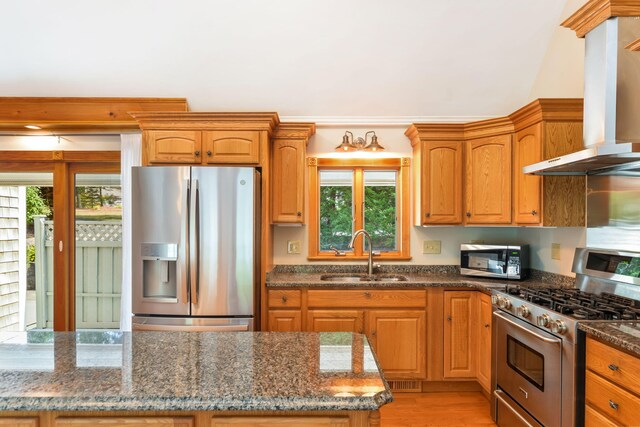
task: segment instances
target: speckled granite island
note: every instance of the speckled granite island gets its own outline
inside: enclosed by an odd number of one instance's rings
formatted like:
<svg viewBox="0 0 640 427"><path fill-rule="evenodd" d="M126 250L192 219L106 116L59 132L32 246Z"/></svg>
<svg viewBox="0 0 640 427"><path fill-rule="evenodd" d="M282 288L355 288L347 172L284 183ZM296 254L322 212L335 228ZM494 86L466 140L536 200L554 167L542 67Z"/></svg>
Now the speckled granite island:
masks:
<svg viewBox="0 0 640 427"><path fill-rule="evenodd" d="M213 426L248 426L270 424L329 426L379 426L378 408L393 399L365 336L351 333L299 333L133 332L81 332L73 333L29 332L0 334L0 425L13 417L17 425L52 426L137 425ZM18 424L17 419L38 421L33 424Z"/></svg>

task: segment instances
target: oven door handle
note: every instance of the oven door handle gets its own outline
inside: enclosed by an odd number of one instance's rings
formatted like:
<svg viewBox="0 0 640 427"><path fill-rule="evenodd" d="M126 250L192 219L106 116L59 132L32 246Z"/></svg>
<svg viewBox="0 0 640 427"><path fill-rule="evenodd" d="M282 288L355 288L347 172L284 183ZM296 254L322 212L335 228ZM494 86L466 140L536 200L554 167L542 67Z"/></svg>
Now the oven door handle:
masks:
<svg viewBox="0 0 640 427"><path fill-rule="evenodd" d="M500 317L500 320L503 320L508 323L514 327L519 329L529 334L533 334L536 338L546 343L551 344L561 345L562 340L556 339L548 338L534 332L513 321L507 317L503 313L495 311L494 314Z"/></svg>

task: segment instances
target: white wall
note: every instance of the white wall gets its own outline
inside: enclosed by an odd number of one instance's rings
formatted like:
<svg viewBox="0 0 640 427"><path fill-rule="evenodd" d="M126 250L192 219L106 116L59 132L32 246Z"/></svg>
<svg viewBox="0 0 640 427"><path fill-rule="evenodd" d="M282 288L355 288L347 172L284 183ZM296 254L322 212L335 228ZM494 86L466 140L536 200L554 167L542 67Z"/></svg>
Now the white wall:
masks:
<svg viewBox="0 0 640 427"><path fill-rule="evenodd" d="M532 247L532 262L534 268L564 274L570 274L572 254L576 246L584 245L585 229L554 228L490 227L411 227L410 235L412 260L406 263L435 265L442 264L459 264L459 244L476 240L480 240L486 243L530 243ZM308 244L308 227L274 226L274 264L307 264ZM310 141L307 152L308 157L344 157L345 153L337 153L333 150L341 141L342 136L347 128L357 136L363 136L366 131L373 128L351 126L346 128L342 127L320 127ZM379 142L387 149L381 154L369 154L369 156L412 157L412 150L409 139L403 134L407 126L373 127L379 137ZM441 255L422 254L422 240L441 240ZM287 244L288 240L299 240L301 244L301 254L287 254ZM551 242L561 243L561 261L556 261L551 259Z"/></svg>

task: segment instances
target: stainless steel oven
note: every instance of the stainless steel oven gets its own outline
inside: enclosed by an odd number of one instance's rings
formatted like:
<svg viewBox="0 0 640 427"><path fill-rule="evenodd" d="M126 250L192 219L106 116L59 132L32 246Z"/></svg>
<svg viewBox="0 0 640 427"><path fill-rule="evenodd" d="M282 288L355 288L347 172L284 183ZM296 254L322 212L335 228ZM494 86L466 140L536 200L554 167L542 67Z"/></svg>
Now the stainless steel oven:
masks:
<svg viewBox="0 0 640 427"><path fill-rule="evenodd" d="M502 398L504 407L509 407L509 412L527 414L521 407L527 408L528 413L546 427L561 426L562 401L562 339L501 312L494 312L493 316L496 338L496 361L497 383L502 393L506 393L510 399ZM499 412L497 421L500 426L508 425ZM517 404L511 407L508 400L512 400Z"/></svg>

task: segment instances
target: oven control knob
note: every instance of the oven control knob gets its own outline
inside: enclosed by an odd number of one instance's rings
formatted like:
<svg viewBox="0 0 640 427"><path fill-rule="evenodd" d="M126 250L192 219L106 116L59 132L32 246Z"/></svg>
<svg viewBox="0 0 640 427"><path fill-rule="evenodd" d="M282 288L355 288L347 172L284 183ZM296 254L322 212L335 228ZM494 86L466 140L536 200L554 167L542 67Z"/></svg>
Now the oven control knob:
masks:
<svg viewBox="0 0 640 427"><path fill-rule="evenodd" d="M537 322L538 326L547 327L549 326L550 322L550 317L546 314L542 314L541 316L537 316Z"/></svg>
<svg viewBox="0 0 640 427"><path fill-rule="evenodd" d="M555 333L563 334L567 332L567 327L563 321L561 320L556 320L551 322L550 327L551 331Z"/></svg>
<svg viewBox="0 0 640 427"><path fill-rule="evenodd" d="M530 313L530 311L528 307L524 305L523 305L517 308L517 314L522 317L524 318L529 317Z"/></svg>
<svg viewBox="0 0 640 427"><path fill-rule="evenodd" d="M510 300L507 298L500 298L498 301L498 306L501 308L506 309L510 309L512 305Z"/></svg>

